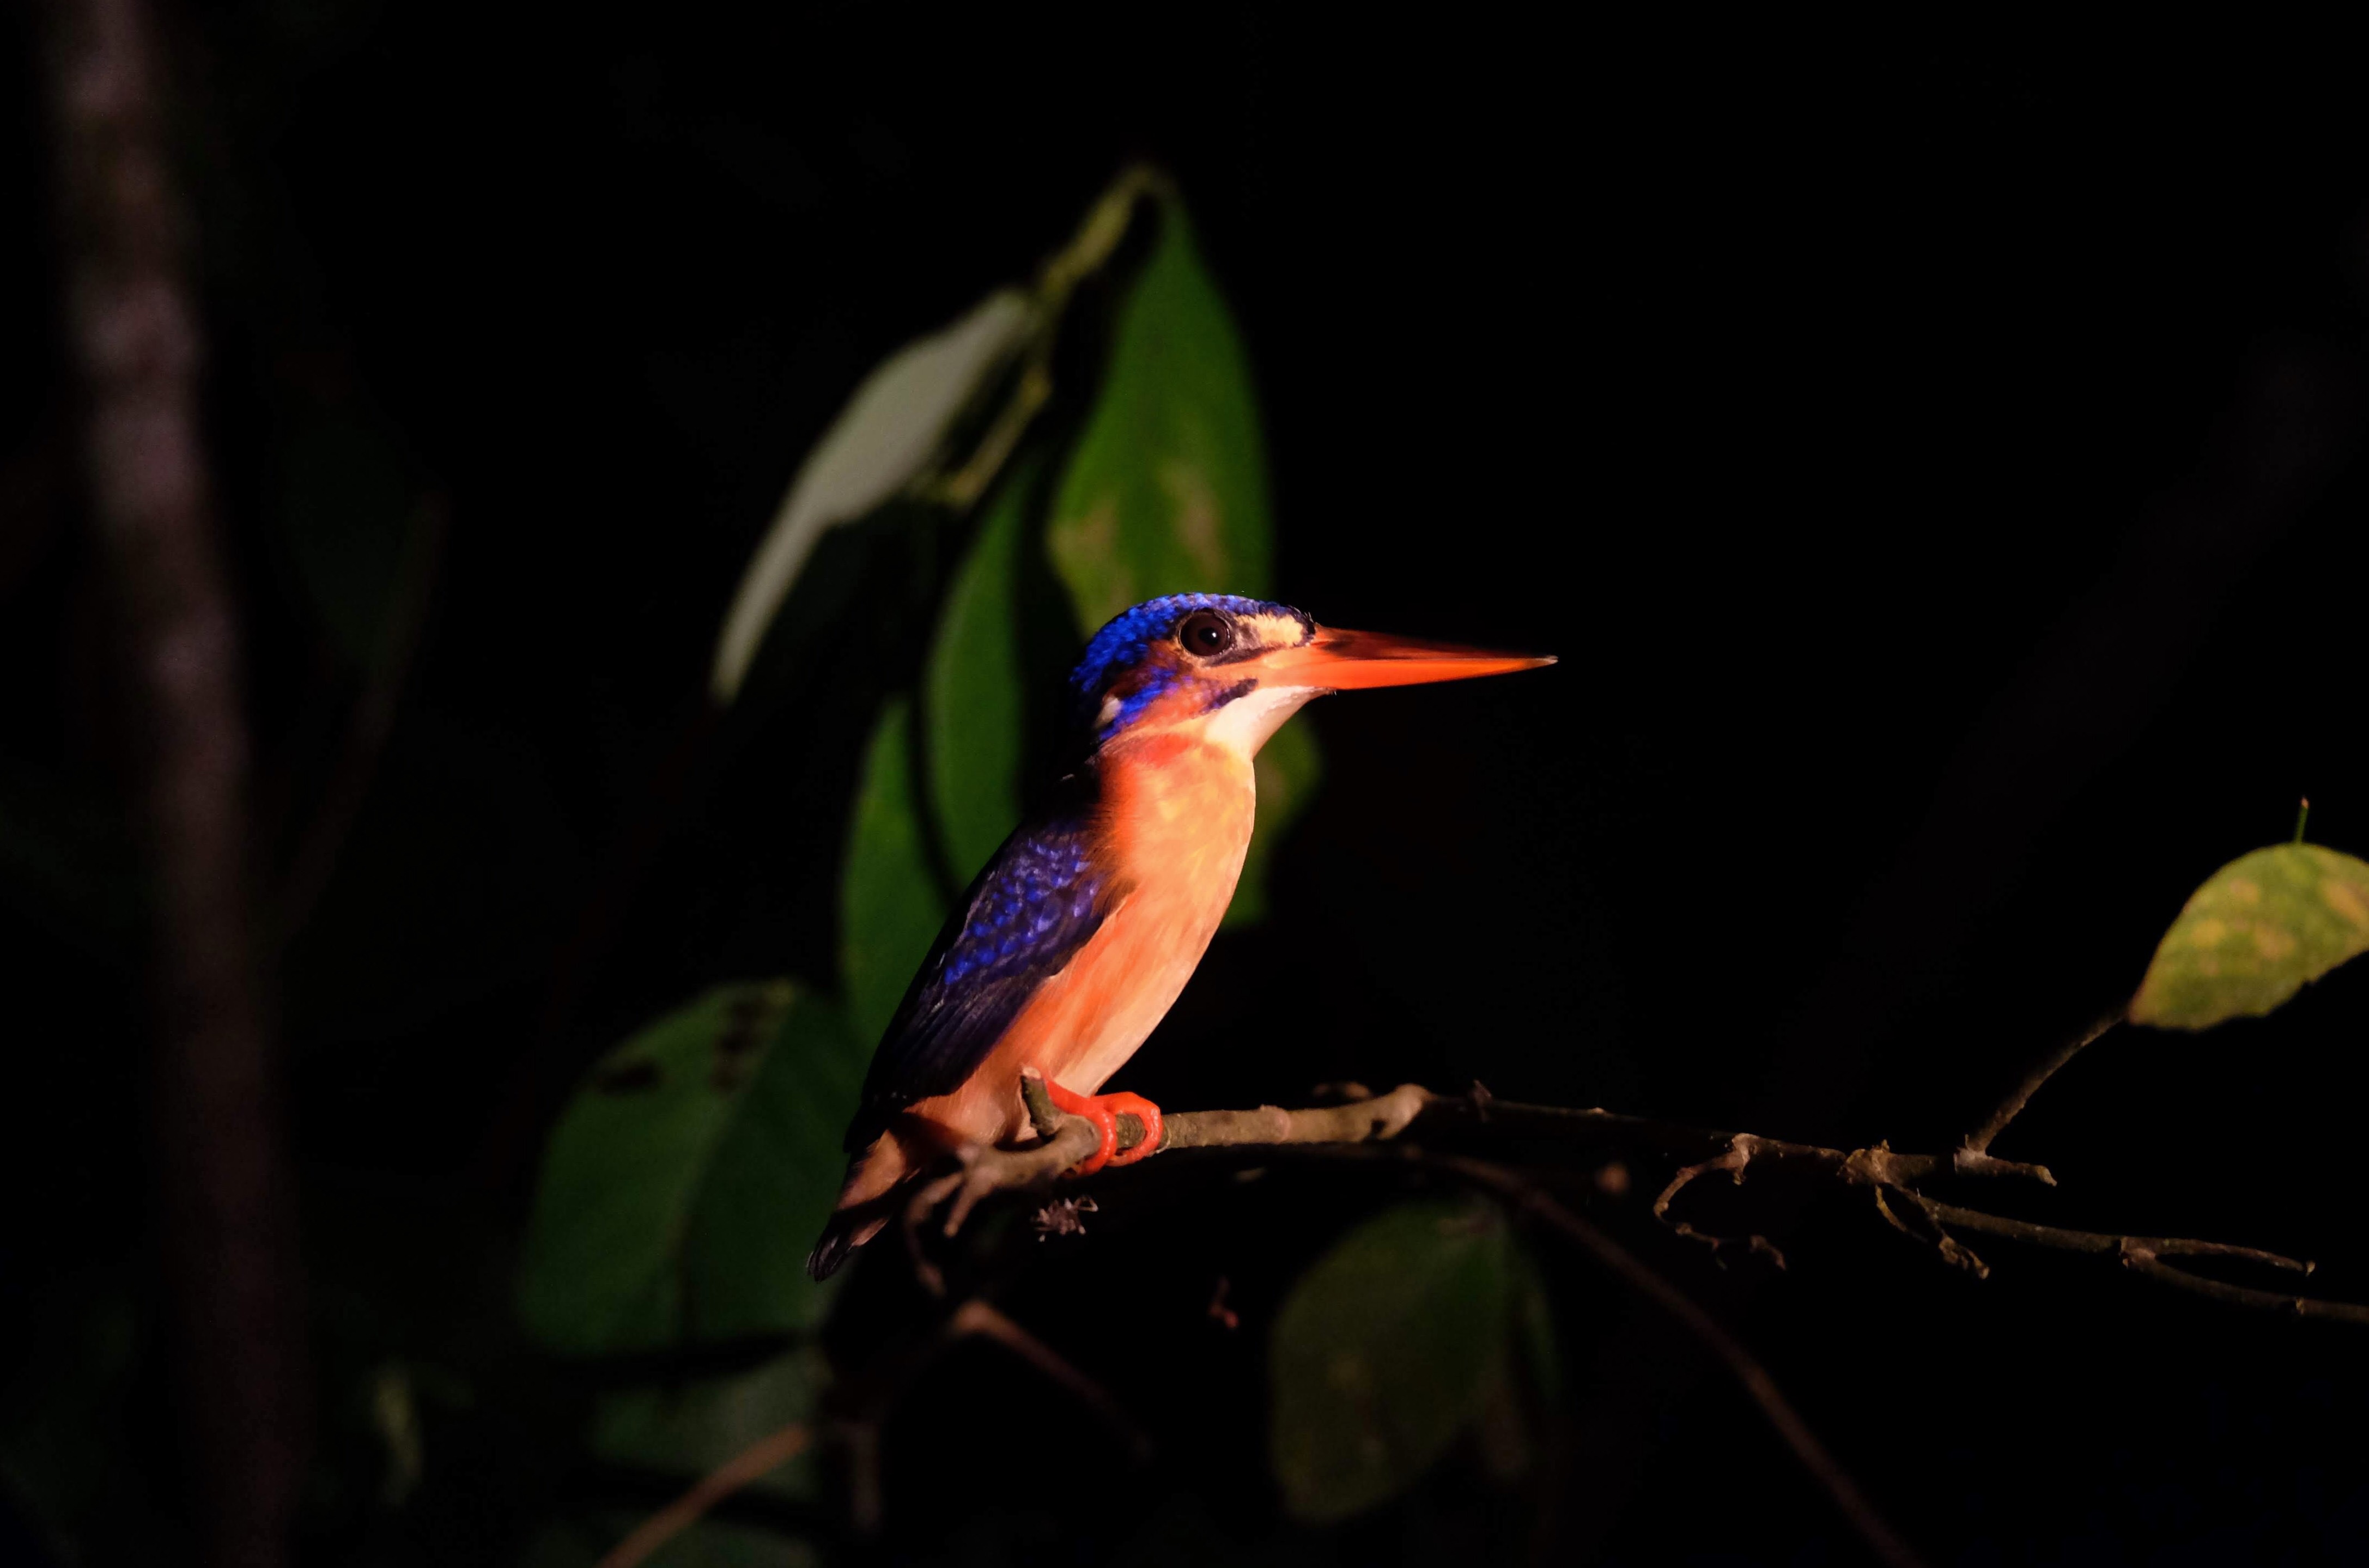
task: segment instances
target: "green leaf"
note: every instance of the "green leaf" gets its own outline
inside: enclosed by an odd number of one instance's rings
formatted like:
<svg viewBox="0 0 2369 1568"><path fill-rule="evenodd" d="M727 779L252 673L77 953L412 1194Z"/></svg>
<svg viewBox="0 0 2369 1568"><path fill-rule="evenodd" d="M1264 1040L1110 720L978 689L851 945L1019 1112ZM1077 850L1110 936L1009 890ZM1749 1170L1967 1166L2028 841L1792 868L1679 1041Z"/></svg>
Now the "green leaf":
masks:
<svg viewBox="0 0 2369 1568"><path fill-rule="evenodd" d="M872 738L858 797L842 887L842 957L852 1025L867 1047L883 1034L946 916L946 902L928 861L916 798L909 738L910 705L902 698L889 703Z"/></svg>
<svg viewBox="0 0 2369 1568"><path fill-rule="evenodd" d="M1413 1481L1441 1455L1505 1375L1510 1324L1511 1245L1502 1216L1493 1207L1428 1201L1390 1209L1353 1230L1299 1280L1276 1320L1270 1347L1272 1463L1289 1512L1315 1523L1345 1518L1379 1504Z"/></svg>
<svg viewBox="0 0 2369 1568"><path fill-rule="evenodd" d="M2160 944L2129 1011L2132 1021L2158 1027L2200 1030L2236 1017L2264 1015L2275 1010L2303 987L2369 948L2369 864L2318 845L2291 843L2258 850L2222 867L2193 894Z"/></svg>
<svg viewBox="0 0 2369 1568"><path fill-rule="evenodd" d="M1224 920L1227 926L1247 925L1263 918L1267 910L1265 877L1276 847L1310 805L1322 777L1322 761L1311 732L1299 723L1288 722L1266 740L1254 761L1256 814L1241 878Z"/></svg>
<svg viewBox="0 0 2369 1568"><path fill-rule="evenodd" d="M1053 561L1085 630L1096 627L1133 602L1181 590L1264 592L1270 572L1270 523L1260 425L1246 359L1230 313L1204 269L1181 202L1163 200L1156 247L1120 308L1105 383L1058 487L1048 541Z"/></svg>
<svg viewBox="0 0 2369 1568"><path fill-rule="evenodd" d="M907 345L871 372L806 459L740 581L719 637L710 685L719 704L732 702L772 621L821 535L831 527L867 515L919 476L943 446L952 426L1036 326L1037 312L1023 293L1004 288L940 332Z"/></svg>
<svg viewBox="0 0 2369 1568"><path fill-rule="evenodd" d="M932 794L955 877L967 884L1013 829L1019 818L1018 786L1022 765L1024 673L1016 621L1020 550L1026 538L1033 469L1024 466L1000 488L949 593L931 651L924 687Z"/></svg>
<svg viewBox="0 0 2369 1568"><path fill-rule="evenodd" d="M828 1212L840 1179L839 1134L853 1106L864 1056L830 1005L780 980L723 986L644 1029L597 1064L561 1116L547 1147L526 1243L519 1305L529 1332L554 1351L583 1355L669 1348L697 1341L803 1329L816 1322L826 1298L799 1267L807 1240Z"/></svg>
<svg viewBox="0 0 2369 1568"><path fill-rule="evenodd" d="M1272 530L1260 421L1247 359L1230 314L1204 267L1183 203L1163 196L1157 245L1121 307L1104 386L1057 488L1047 544L1082 631L1091 631L1132 603L1172 591L1269 591ZM1288 725L1267 742L1258 760L1259 806L1253 839L1227 921L1235 926L1261 919L1265 908L1265 876L1275 847L1311 797L1321 771L1314 738L1305 728Z"/></svg>
<svg viewBox="0 0 2369 1568"><path fill-rule="evenodd" d="M811 1328L818 1322L830 1294L807 1277L804 1255L833 1207L846 1168L841 1139L856 1109L871 1043L850 1031L843 1010L819 997L801 995L784 1017L742 1096L735 1124L715 1151L687 1230L686 1337L718 1340Z"/></svg>
<svg viewBox="0 0 2369 1568"><path fill-rule="evenodd" d="M668 1472L691 1480L706 1475L776 1430L814 1417L818 1395L828 1377L819 1351L805 1347L747 1372L659 1388L627 1390L604 1396L596 1411L589 1447L598 1458L613 1463ZM748 1490L790 1498L810 1498L818 1489L814 1448L810 1448L750 1484Z"/></svg>

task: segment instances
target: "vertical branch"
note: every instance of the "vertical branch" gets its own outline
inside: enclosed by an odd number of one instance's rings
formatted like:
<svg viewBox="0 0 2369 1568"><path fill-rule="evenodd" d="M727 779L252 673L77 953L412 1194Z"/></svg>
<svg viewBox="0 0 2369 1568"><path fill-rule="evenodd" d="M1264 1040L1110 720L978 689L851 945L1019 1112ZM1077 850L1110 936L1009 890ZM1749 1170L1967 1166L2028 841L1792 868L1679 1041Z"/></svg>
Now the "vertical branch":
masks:
<svg viewBox="0 0 2369 1568"><path fill-rule="evenodd" d="M48 0L43 16L70 346L85 401L90 494L123 622L132 692L142 720L145 830L154 873L154 1131L191 1481L207 1562L262 1565L284 1562L302 1458L301 1343L287 1184L273 1111L271 1065L254 964L244 793L248 761L234 622L211 512L196 399L200 335L182 274L185 218L166 150L152 18L141 0Z"/></svg>

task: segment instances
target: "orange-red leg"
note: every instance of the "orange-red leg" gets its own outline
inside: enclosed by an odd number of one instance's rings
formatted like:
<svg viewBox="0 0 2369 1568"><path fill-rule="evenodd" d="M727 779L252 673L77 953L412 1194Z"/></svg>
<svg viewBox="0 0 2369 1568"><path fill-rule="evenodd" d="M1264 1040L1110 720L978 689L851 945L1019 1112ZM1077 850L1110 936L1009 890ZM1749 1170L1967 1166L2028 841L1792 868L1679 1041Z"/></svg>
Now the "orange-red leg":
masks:
<svg viewBox="0 0 2369 1568"><path fill-rule="evenodd" d="M1050 1100L1060 1110L1085 1117L1095 1126L1101 1138L1097 1150L1071 1170L1070 1174L1081 1177L1093 1174L1106 1164L1126 1165L1146 1158L1159 1148L1164 1130L1160 1108L1142 1097L1127 1092L1103 1095L1078 1094L1047 1078L1044 1081ZM1117 1151L1116 1116L1121 1113L1135 1115L1144 1127L1144 1139L1125 1152Z"/></svg>

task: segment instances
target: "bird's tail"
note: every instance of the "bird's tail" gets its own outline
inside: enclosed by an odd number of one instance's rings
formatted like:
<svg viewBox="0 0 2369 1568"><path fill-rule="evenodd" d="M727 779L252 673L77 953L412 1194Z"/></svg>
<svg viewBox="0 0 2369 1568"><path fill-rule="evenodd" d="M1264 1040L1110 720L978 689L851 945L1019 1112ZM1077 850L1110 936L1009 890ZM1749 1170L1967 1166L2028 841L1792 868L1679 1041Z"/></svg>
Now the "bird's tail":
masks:
<svg viewBox="0 0 2369 1568"><path fill-rule="evenodd" d="M894 1137L885 1133L852 1160L835 1209L805 1264L810 1277L819 1282L834 1274L854 1252L875 1237L894 1212L913 1173L905 1150Z"/></svg>
<svg viewBox="0 0 2369 1568"><path fill-rule="evenodd" d="M874 1238L887 1221L878 1204L869 1204L838 1211L831 1216L806 1262L807 1271L815 1281L825 1280L841 1268L853 1253Z"/></svg>

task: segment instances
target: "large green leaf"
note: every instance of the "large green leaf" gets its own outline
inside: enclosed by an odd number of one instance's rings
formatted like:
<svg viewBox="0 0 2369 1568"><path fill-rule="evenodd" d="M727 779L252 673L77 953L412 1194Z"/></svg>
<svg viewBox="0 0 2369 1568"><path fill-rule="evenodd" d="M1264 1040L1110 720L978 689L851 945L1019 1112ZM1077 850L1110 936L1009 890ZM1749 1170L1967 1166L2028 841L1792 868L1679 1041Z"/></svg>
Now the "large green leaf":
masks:
<svg viewBox="0 0 2369 1568"><path fill-rule="evenodd" d="M807 1345L750 1371L666 1387L627 1390L604 1396L596 1411L589 1445L595 1456L613 1463L673 1473L690 1480L708 1474L780 1428L812 1418L828 1372L818 1350ZM812 1497L816 1489L816 1452L813 1445L749 1485L749 1490L795 1498Z"/></svg>
<svg viewBox="0 0 2369 1568"><path fill-rule="evenodd" d="M1161 201L1158 242L1121 306L1104 386L1058 486L1047 543L1082 631L1090 631L1134 602L1176 591L1269 592L1272 530L1260 421L1248 361L1230 312L1200 259L1184 205L1171 195ZM1260 754L1257 825L1228 923L1248 923L1265 911L1265 875L1275 846L1310 800L1321 770L1312 736L1302 727L1287 725Z"/></svg>
<svg viewBox="0 0 2369 1568"><path fill-rule="evenodd" d="M1157 245L1121 307L1105 382L1059 485L1048 539L1052 558L1085 629L1094 628L1135 601L1177 591L1264 592L1270 574L1270 523L1260 426L1246 360L1230 313L1202 265L1183 205L1164 200Z"/></svg>
<svg viewBox="0 0 2369 1568"><path fill-rule="evenodd" d="M1414 1480L1440 1456L1506 1375L1514 1288L1511 1242L1502 1216L1491 1207L1425 1201L1390 1209L1353 1230L1298 1281L1276 1320L1270 1347L1272 1398L1271 1457L1288 1509L1298 1517L1319 1522L1345 1518L1381 1502Z"/></svg>
<svg viewBox="0 0 2369 1568"><path fill-rule="evenodd" d="M887 704L871 741L858 798L842 885L842 958L852 1024L867 1047L882 1035L947 914L945 900L928 862L909 740L910 705L901 698Z"/></svg>
<svg viewBox="0 0 2369 1568"><path fill-rule="evenodd" d="M2160 944L2129 1011L2134 1022L2163 1027L2199 1031L2232 1018L2268 1014L2303 987L2369 948L2369 863L2317 845L2292 843L2258 850L2222 867L2193 894Z"/></svg>
<svg viewBox="0 0 2369 1568"><path fill-rule="evenodd" d="M853 1107L863 1055L832 1006L783 980L723 986L644 1029L597 1064L563 1114L546 1150L525 1250L519 1304L528 1330L552 1350L589 1356L810 1327L826 1299L798 1265L837 1193L840 1130Z"/></svg>
<svg viewBox="0 0 2369 1568"><path fill-rule="evenodd" d="M953 874L965 884L984 864L1019 819L1018 787L1023 760L1023 687L1025 680L1016 622L1017 576L1027 526L1034 468L1024 466L1001 486L949 593L932 648L923 688L932 793Z"/></svg>
<svg viewBox="0 0 2369 1568"><path fill-rule="evenodd" d="M1037 322L1036 308L1018 291L998 290L947 328L905 346L870 372L806 459L741 579L719 637L710 684L719 703L732 702L762 640L818 541L828 529L872 512L920 475L938 453L955 422L1023 343Z"/></svg>

